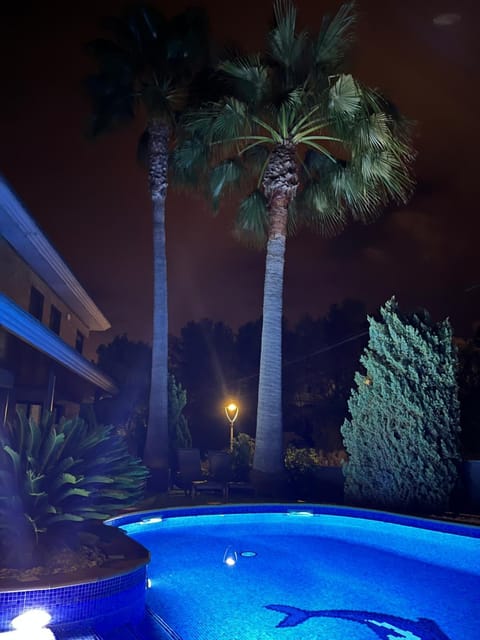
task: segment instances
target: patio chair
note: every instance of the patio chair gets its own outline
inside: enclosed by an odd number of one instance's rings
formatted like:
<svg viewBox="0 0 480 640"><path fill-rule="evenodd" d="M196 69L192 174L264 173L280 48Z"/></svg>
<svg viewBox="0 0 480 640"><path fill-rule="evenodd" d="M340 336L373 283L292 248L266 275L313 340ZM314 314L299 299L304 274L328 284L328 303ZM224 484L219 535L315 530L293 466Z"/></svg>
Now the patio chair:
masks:
<svg viewBox="0 0 480 640"><path fill-rule="evenodd" d="M213 451L209 453L209 474L208 479L192 482L192 495L194 498L197 494L204 493L220 493L222 497L226 497L228 492L227 485L232 476L232 463L230 454L222 451Z"/></svg>
<svg viewBox="0 0 480 640"><path fill-rule="evenodd" d="M199 449L195 448L179 448L177 451L177 472L175 478L174 484L183 489L186 495L191 495L192 491L193 483L200 481L204 477L202 471L200 453Z"/></svg>
<svg viewBox="0 0 480 640"><path fill-rule="evenodd" d="M241 494L246 495L255 496L256 491L254 485L247 481L228 481L226 489L226 497L227 502L230 498L231 494Z"/></svg>

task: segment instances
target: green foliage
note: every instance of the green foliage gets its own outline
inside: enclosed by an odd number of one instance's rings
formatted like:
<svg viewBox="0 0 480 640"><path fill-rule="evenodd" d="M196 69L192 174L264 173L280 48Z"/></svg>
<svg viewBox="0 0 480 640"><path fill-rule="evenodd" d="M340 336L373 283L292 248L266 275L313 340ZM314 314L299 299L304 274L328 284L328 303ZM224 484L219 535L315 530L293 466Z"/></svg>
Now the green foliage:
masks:
<svg viewBox="0 0 480 640"><path fill-rule="evenodd" d="M168 384L168 397L169 403L168 408L169 436L171 461L175 460L175 451L179 448L190 448L192 445L192 440L186 417L182 414L187 402L187 394L181 383L177 383L173 374L170 374Z"/></svg>
<svg viewBox="0 0 480 640"><path fill-rule="evenodd" d="M323 467L337 467L342 465L345 461L345 454L341 451L330 452L325 455L323 451L305 447L298 448L290 445L285 452L285 468L296 497L309 500L317 500L323 491L322 482L320 471Z"/></svg>
<svg viewBox="0 0 480 640"><path fill-rule="evenodd" d="M433 324L426 312L405 316L400 315L396 301L393 297L380 311L381 320L369 318L371 338L360 360L366 371L355 375L356 389L352 390L349 405L351 419L344 422L342 432L349 461L344 467L346 501L350 503L406 511L439 512L446 509L458 478L459 455L459 404L457 395L456 370L457 359L449 321Z"/></svg>
<svg viewBox="0 0 480 640"><path fill-rule="evenodd" d="M324 18L317 35L296 30L296 8L290 1L274 4L275 23L268 35L264 53L230 58L221 62L218 69L224 94L217 99L210 99L199 109L187 111L184 117L184 139L175 152L174 163L180 178L203 187L215 207L237 187L243 195L236 224L236 233L250 244L262 246L268 234L269 222L267 209L274 191L288 198L287 234L293 233L302 225L330 236L340 232L352 218L364 222L371 222L390 201L406 202L412 190L411 166L414 156L410 141L410 127L390 102L375 91L363 86L349 74L341 72L351 42L355 16L352 2L342 5L334 16Z"/></svg>
<svg viewBox="0 0 480 640"><path fill-rule="evenodd" d="M232 464L234 479L240 481L244 481L248 480L249 474L252 467L255 445L255 439L245 433L240 433L234 438L232 452Z"/></svg>
<svg viewBox="0 0 480 640"><path fill-rule="evenodd" d="M87 44L87 52L94 58L98 71L87 79L87 89L92 100L93 111L89 131L94 136L130 122L138 112L150 119L159 119L170 125L174 124L178 113L185 108L195 91L195 77L204 69L209 55L207 18L204 10L191 8L168 20L157 10L152 7L137 5L126 10L121 17L104 18L102 26L108 33L108 38L99 38Z"/></svg>
<svg viewBox="0 0 480 640"><path fill-rule="evenodd" d="M292 478L297 478L306 473L313 468L321 465L321 459L317 451L312 448L300 448L289 446L286 451L285 456L285 467L287 471Z"/></svg>
<svg viewBox="0 0 480 640"><path fill-rule="evenodd" d="M480 329L477 330L473 337L459 346L459 370L458 375L460 395L461 417L461 440L463 457L470 459L480 459Z"/></svg>
<svg viewBox="0 0 480 640"><path fill-rule="evenodd" d="M128 454L124 440L115 434L112 426L90 426L78 418L54 424L50 416L38 424L20 414L14 424L2 427L0 431L0 549L2 557L12 553L15 563L21 558L28 564L37 548L60 537L63 541L81 525L105 519L138 502L143 496L148 471L139 461Z"/></svg>

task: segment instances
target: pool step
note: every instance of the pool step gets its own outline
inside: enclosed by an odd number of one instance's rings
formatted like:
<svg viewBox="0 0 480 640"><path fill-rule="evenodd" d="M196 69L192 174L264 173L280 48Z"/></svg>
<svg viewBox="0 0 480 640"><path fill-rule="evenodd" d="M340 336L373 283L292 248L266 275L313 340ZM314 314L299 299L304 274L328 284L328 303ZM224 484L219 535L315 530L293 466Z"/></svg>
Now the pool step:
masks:
<svg viewBox="0 0 480 640"><path fill-rule="evenodd" d="M138 623L134 625L125 625L108 632L103 632L99 634L86 629L83 631L75 633L69 632L64 632L60 629L54 630L56 640L184 640L159 616L147 607L144 618Z"/></svg>
<svg viewBox="0 0 480 640"><path fill-rule="evenodd" d="M180 635L173 630L162 618L147 606L146 610L146 614L140 625L148 634L144 638L152 638L152 640L183 640Z"/></svg>

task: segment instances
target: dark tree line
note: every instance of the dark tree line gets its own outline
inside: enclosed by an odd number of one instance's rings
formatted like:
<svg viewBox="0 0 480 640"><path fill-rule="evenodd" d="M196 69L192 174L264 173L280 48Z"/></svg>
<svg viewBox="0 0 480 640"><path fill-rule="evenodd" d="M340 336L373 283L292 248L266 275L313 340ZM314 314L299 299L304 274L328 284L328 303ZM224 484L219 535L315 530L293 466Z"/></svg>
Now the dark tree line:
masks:
<svg viewBox="0 0 480 640"><path fill-rule="evenodd" d="M283 323L284 366L283 377L284 438L300 445L314 446L328 451L341 448L340 426L344 418L356 364L366 341L366 314L363 304L357 301L348 300L339 305L333 305L325 317L315 319L307 315L293 326ZM205 449L227 447L229 435L224 410L226 401L233 398L241 408L235 429L254 436L256 415L261 336L261 319L242 325L235 334L227 324L207 319L184 325L179 336L170 336L169 368L178 383L187 391L187 403L184 411L195 446ZM144 343L131 341L125 335L116 337L109 345L101 345L98 350L98 365L116 381L120 389L119 396L97 402L98 420L124 425L130 424L132 429L141 432L147 422L151 355L150 347Z"/></svg>
<svg viewBox="0 0 480 640"><path fill-rule="evenodd" d="M333 305L324 317L316 318L306 316L290 327L284 320L283 327L284 363L283 370L284 440L302 446L311 446L328 452L343 448L340 428L348 412L347 404L360 356L368 341L367 320L364 306L360 301L347 300L338 305ZM255 415L257 404L258 374L261 337L261 319L247 323L234 332L226 323L204 319L184 326L179 336L170 336L169 368L179 386L186 391L186 403L183 413L188 422L194 445L203 449L227 447L229 435L224 410L226 401L233 398L241 408L235 429L255 437ZM148 416L151 350L146 343L130 341L125 334L98 348L99 366L116 381L120 389L118 396L95 403L98 422L132 425L142 440ZM461 415L463 457L480 457L480 331L469 340L457 342L459 353L458 380Z"/></svg>

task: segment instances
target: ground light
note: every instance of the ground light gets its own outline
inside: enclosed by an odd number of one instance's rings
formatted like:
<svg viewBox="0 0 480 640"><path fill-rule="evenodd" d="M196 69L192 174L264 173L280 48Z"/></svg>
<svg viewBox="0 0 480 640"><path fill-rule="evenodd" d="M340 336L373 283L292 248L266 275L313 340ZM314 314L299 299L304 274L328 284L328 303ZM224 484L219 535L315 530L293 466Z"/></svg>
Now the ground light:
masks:
<svg viewBox="0 0 480 640"><path fill-rule="evenodd" d="M31 609L19 615L12 620L11 625L15 631L12 631L0 634L2 640L56 640L53 632L49 629L45 628L51 620L51 616L45 609Z"/></svg>
<svg viewBox="0 0 480 640"><path fill-rule="evenodd" d="M237 562L238 558L237 552L231 547L227 547L224 554L223 559L223 563L228 566L231 567L235 566Z"/></svg>

